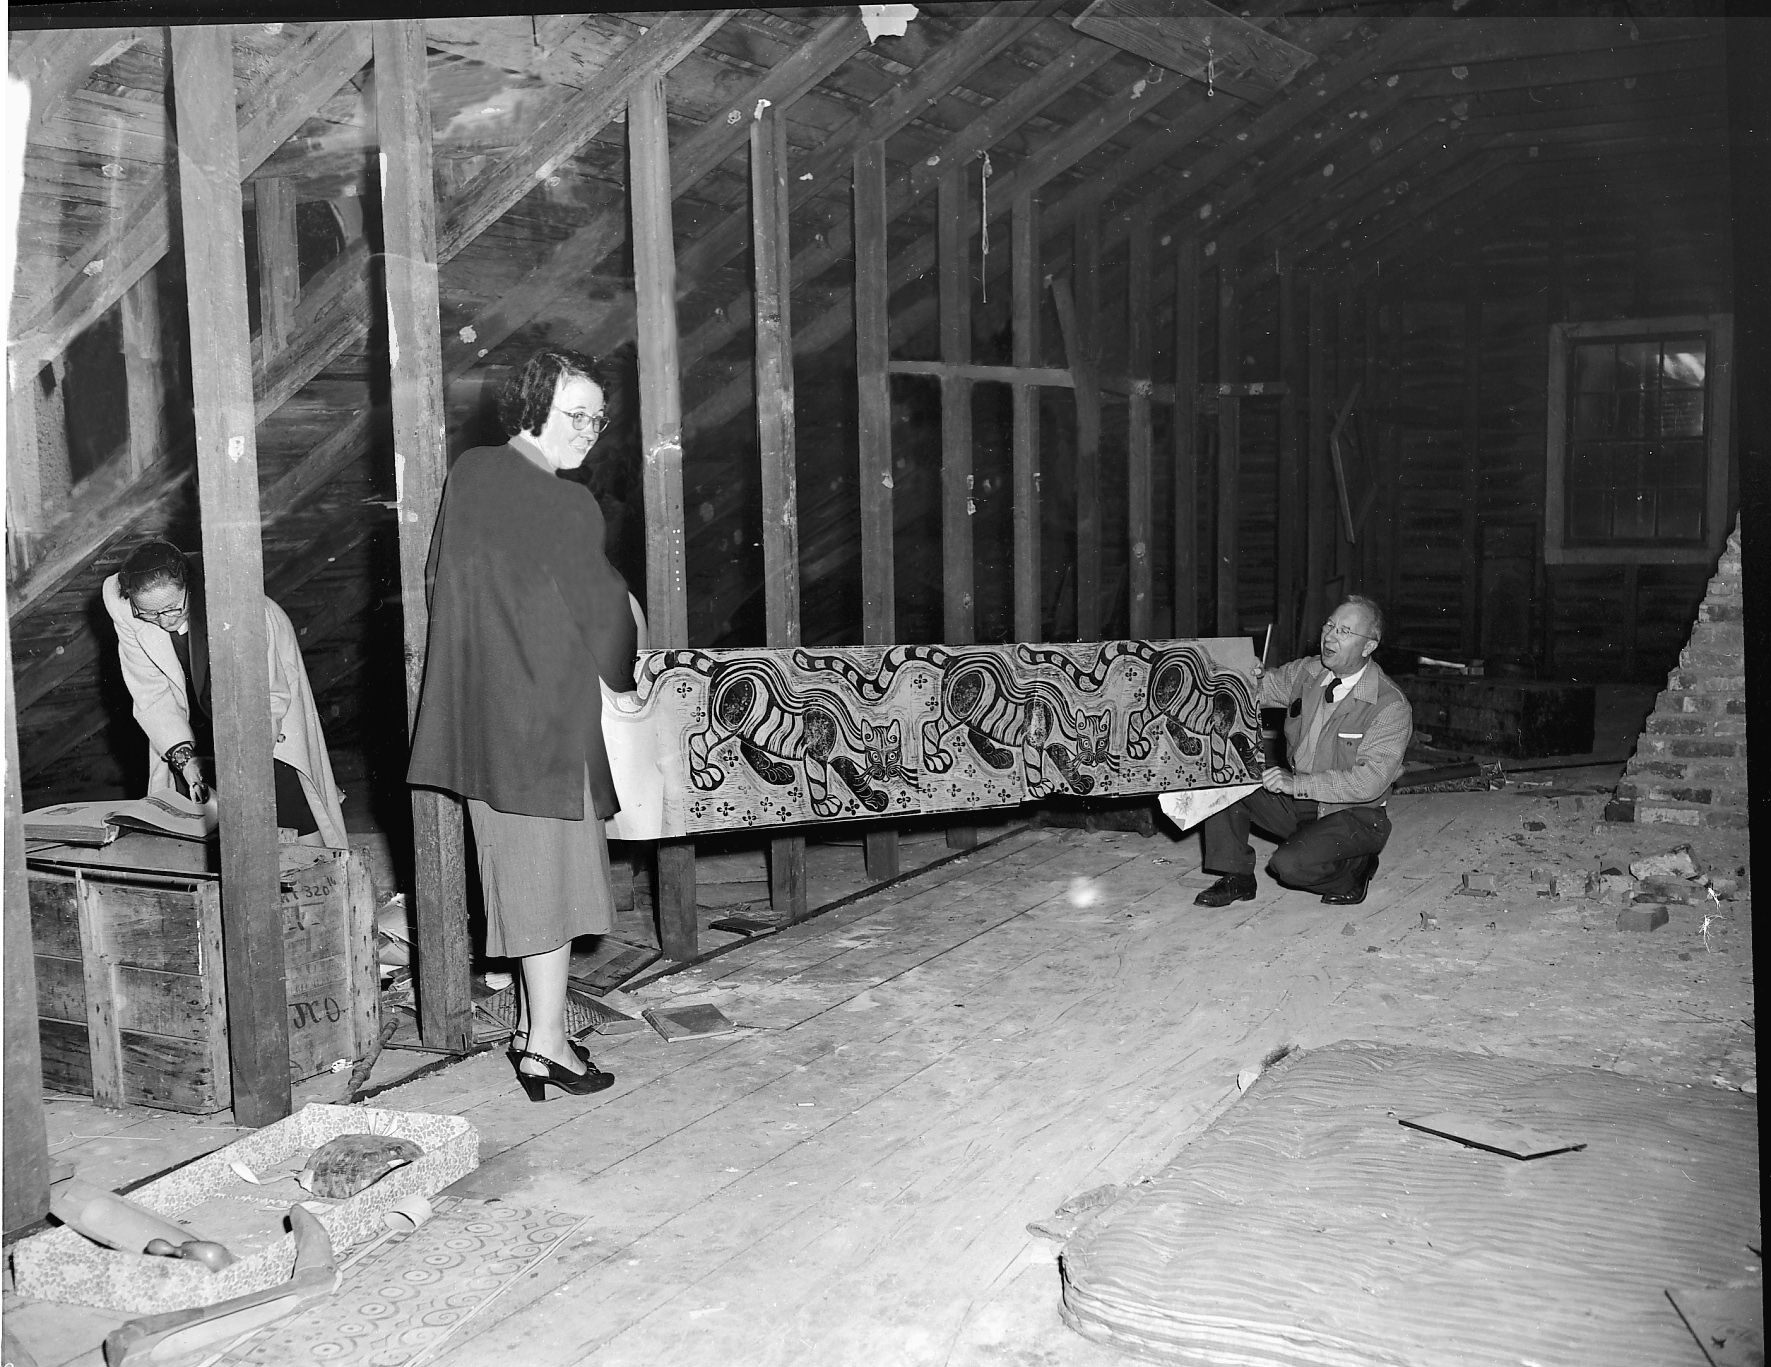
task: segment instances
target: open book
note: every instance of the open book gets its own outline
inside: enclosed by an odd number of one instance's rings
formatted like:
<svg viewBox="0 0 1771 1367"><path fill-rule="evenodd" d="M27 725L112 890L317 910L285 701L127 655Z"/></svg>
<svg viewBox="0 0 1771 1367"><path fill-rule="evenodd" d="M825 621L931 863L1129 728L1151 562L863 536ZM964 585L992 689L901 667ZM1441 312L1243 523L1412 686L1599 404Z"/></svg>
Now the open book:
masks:
<svg viewBox="0 0 1771 1367"><path fill-rule="evenodd" d="M24 833L26 840L105 846L125 830L133 830L197 841L205 840L217 830L216 803L198 804L170 790L135 799L62 803L24 814Z"/></svg>

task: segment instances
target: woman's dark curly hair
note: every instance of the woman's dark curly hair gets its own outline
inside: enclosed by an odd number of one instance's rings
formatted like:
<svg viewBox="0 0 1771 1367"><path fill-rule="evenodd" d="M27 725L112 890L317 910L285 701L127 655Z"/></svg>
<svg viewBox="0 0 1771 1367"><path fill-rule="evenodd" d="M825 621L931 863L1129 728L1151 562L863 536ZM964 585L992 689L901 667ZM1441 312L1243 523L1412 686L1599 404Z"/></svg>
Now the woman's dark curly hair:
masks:
<svg viewBox="0 0 1771 1367"><path fill-rule="evenodd" d="M611 388L602 376L602 362L576 350L554 347L543 347L534 352L519 370L513 372L502 389L498 409L500 421L507 437L522 433L537 437L545 424L560 382L564 377L577 376L591 380L602 388L607 402Z"/></svg>
<svg viewBox="0 0 1771 1367"><path fill-rule="evenodd" d="M133 549L118 571L118 585L125 596L132 596L160 584L170 584L181 589L187 588L190 576L189 566L182 552L168 540L157 538L142 543Z"/></svg>

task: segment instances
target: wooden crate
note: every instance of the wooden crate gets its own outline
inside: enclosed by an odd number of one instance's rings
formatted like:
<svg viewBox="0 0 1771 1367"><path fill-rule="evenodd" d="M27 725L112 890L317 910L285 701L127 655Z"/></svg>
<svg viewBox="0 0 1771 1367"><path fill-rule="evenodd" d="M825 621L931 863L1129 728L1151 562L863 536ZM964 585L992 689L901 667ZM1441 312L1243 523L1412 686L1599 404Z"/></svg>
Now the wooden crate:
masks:
<svg viewBox="0 0 1771 1367"><path fill-rule="evenodd" d="M115 867L82 867L77 857L36 857L29 862L30 895L45 1086L90 1095L102 1105L140 1104L193 1113L212 1113L232 1105L219 881L212 875L159 873ZM366 1055L376 1036L379 1004L373 933L373 904L365 874L347 852L292 845L284 850L281 876L292 1081Z"/></svg>

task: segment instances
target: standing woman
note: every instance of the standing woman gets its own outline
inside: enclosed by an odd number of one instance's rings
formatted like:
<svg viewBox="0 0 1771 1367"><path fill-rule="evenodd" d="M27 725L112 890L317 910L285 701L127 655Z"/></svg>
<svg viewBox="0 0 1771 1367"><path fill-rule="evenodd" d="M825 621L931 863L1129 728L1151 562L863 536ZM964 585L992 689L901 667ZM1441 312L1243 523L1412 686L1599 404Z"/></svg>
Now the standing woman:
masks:
<svg viewBox="0 0 1771 1367"><path fill-rule="evenodd" d="M569 1041L564 1027L571 939L613 928L613 895L602 822L618 808L601 730L601 681L617 692L632 691L637 636L625 582L605 557L603 516L590 490L555 474L581 465L606 423L607 396L594 360L573 351L543 347L506 383L498 409L508 444L468 450L448 474L430 555L430 619L426 661L408 782L453 791L466 799L477 848L487 919L487 954L520 960L523 1000L511 1056L526 1095L541 1101L549 1084L573 1095L598 1091L614 1082Z"/></svg>
<svg viewBox="0 0 1771 1367"><path fill-rule="evenodd" d="M203 762L213 756L211 692L202 586L197 570L173 543L157 538L137 545L117 572L103 580L101 596L116 633L122 674L132 699L134 716L149 740L149 793L170 788L201 803L209 797ZM348 845L340 798L295 631L282 608L266 596L264 602L277 826L294 831L301 842L343 849Z"/></svg>

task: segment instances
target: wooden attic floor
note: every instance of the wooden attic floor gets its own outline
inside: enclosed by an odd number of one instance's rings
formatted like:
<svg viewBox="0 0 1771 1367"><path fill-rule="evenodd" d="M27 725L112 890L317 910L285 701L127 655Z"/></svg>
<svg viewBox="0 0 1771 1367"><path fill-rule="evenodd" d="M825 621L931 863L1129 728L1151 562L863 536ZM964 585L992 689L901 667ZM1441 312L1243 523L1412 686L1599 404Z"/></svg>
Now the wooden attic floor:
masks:
<svg viewBox="0 0 1771 1367"><path fill-rule="evenodd" d="M464 1114L480 1129L483 1159L460 1193L588 1214L582 1233L463 1328L435 1363L456 1367L585 1363L725 1367L770 1364L1103 1364L1129 1361L1060 1324L1055 1247L1026 1229L1074 1194L1149 1174L1238 1097L1237 1077L1275 1049L1359 1038L1605 1067L1693 1086L1756 1089L1749 901L1722 904L1704 937L1698 908L1675 907L1672 923L1651 935L1618 932L1614 907L1534 896L1531 871L1587 869L1692 842L1704 866L1729 873L1746 861L1746 835L1600 823L1601 795L1576 795L1562 788L1400 796L1392 802L1396 834L1367 904L1336 910L1264 879L1261 899L1216 912L1194 908L1198 839L1029 827L886 890L637 989L642 1002L713 1001L744 1029L719 1038L670 1044L648 1032L595 1041L618 1084L595 1098L523 1102L502 1056L480 1055L379 1095L374 1104ZM99 1362L95 1344L117 1317L8 1299L8 1323L43 1365ZM1450 895L1464 869L1498 872L1502 895L1490 900Z"/></svg>

